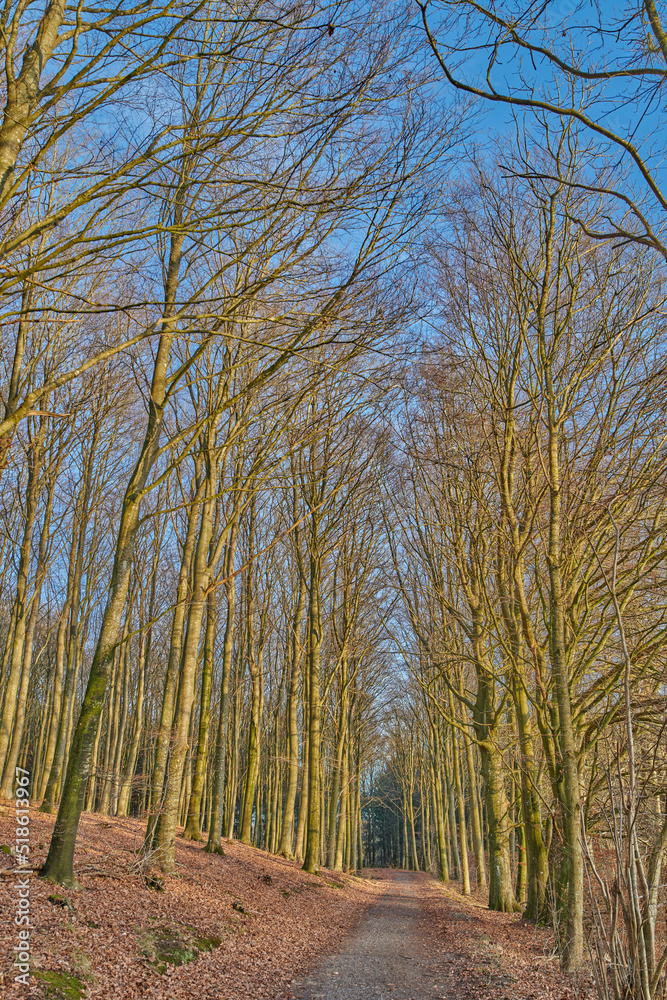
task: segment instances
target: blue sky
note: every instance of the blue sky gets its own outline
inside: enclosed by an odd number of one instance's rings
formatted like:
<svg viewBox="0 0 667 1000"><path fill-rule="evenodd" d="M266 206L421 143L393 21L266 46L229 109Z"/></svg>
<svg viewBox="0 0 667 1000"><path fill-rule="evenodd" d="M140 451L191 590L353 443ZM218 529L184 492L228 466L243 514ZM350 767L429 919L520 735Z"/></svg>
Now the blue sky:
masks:
<svg viewBox="0 0 667 1000"><path fill-rule="evenodd" d="M643 5L636 3L605 2L598 7L594 3L569 0L530 4L532 12L543 9L543 13L522 36L549 50L564 61L590 71L636 69L640 66L653 72L608 80L578 81L568 94L571 79L545 56L519 49L509 42L497 46L491 79L497 92L579 107L593 121L634 144L661 190L667 191L667 174L665 170L665 104L661 87L667 75L667 66L646 21L639 15ZM470 14L469 5L430 1L426 9L429 24L445 62L460 81L485 88L489 59L502 32L479 14ZM616 165L619 190L640 200L658 229L667 221L665 210L642 177L629 154L583 126L579 134L596 145L599 163L608 156L608 163ZM475 141L479 149L491 148L499 138L502 144L514 141L513 110L503 103L489 102L483 110ZM515 21L519 11L527 11L529 4L512 2L493 3L489 0L488 9L498 16ZM517 110L517 114L535 122L532 113ZM620 181L621 166L627 167L627 177ZM433 56L445 89L449 87ZM650 52L646 42L650 41L656 51Z"/></svg>

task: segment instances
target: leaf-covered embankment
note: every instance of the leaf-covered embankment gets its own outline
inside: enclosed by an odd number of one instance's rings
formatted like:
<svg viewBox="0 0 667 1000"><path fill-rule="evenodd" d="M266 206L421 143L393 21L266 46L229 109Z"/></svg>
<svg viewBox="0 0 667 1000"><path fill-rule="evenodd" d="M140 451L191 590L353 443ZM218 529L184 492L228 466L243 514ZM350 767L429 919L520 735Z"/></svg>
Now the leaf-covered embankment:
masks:
<svg viewBox="0 0 667 1000"><path fill-rule="evenodd" d="M199 843L176 841L177 875L168 878L137 866L135 850L141 843L145 824L90 813L83 818L75 859L75 870L81 890L63 890L31 874L30 911L34 926L31 943L31 994L61 997L165 998L172 1000L195 996L202 1000L257 1000L284 996L290 981L335 945L356 922L381 888L372 881L322 870L318 877L303 872L299 865L237 843L225 844L226 857L206 854ZM16 878L0 876L0 947L4 956L0 970L0 986L4 996L26 996L26 987L15 983L11 966L14 935L13 914L16 902ZM54 819L35 812L31 817L32 866L44 861ZM13 810L0 816L0 843L13 844ZM13 866L14 859L3 853L0 857L3 872Z"/></svg>

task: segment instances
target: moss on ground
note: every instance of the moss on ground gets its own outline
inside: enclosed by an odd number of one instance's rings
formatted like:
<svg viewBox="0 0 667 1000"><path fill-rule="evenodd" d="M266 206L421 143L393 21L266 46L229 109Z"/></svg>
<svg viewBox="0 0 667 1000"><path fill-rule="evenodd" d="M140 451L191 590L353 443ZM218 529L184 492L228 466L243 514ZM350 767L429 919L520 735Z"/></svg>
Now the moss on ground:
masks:
<svg viewBox="0 0 667 1000"><path fill-rule="evenodd" d="M33 977L41 981L44 985L44 995L51 1000L82 1000L85 994L85 988L79 979L75 976L67 973L44 970L33 969L31 973Z"/></svg>
<svg viewBox="0 0 667 1000"><path fill-rule="evenodd" d="M179 966L196 960L201 953L209 952L220 946L222 939L216 936L203 936L194 928L162 925L138 934L140 951L152 967L161 974L166 973L168 965Z"/></svg>

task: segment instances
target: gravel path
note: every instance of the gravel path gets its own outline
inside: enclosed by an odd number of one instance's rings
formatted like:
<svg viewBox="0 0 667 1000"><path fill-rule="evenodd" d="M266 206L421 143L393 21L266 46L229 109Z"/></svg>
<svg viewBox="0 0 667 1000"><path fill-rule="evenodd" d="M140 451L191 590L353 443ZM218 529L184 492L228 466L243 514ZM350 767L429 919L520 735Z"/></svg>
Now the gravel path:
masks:
<svg viewBox="0 0 667 1000"><path fill-rule="evenodd" d="M387 997L393 1000L433 1000L443 996L442 968L424 939L422 897L425 887L424 876L405 872L394 872L382 897L370 910L339 952L330 956L308 977L292 984L292 995L303 1000L376 1000Z"/></svg>

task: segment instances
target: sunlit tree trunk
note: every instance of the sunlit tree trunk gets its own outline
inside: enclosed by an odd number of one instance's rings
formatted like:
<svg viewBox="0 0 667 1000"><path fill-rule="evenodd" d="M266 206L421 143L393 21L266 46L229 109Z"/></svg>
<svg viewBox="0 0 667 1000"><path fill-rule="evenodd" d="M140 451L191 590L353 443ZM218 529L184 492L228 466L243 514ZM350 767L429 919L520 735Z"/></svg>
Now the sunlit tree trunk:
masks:
<svg viewBox="0 0 667 1000"><path fill-rule="evenodd" d="M28 472L25 499L25 516L19 553L12 633L7 637L11 650L8 660L9 666L0 719L0 773L4 772L10 745L13 724L15 718L23 665L26 633L30 614L28 595L28 586L32 553L32 541L37 515L42 469L42 446L46 423L41 419L36 436L29 451Z"/></svg>
<svg viewBox="0 0 667 1000"><path fill-rule="evenodd" d="M174 714L173 736L162 811L156 823L153 848L162 871L171 872L175 865L175 840L188 751L199 660L199 646L211 577L211 568L209 564L209 551L212 535L216 492L218 480L218 467L217 454L212 439L217 429L214 421L207 431L209 437L207 448L206 495L201 505L201 515L194 557L192 598L188 609L187 626L181 662L178 690Z"/></svg>
<svg viewBox="0 0 667 1000"><path fill-rule="evenodd" d="M290 673L287 701L287 721L289 756L288 779L278 854L288 858L293 857L295 806L298 782L299 760L298 707L298 696L302 657L301 629L306 602L307 586L299 544L299 536L295 531L295 543L297 555L298 577L298 590L289 639Z"/></svg>
<svg viewBox="0 0 667 1000"><path fill-rule="evenodd" d="M465 808L461 775L461 763L459 755L459 745L456 727L452 726L451 730L453 769L458 818L458 827L461 863L462 892L466 895L470 894L470 884L467 841L467 834L465 816ZM452 719L457 719L452 695L450 690L449 695L449 703Z"/></svg>
<svg viewBox="0 0 667 1000"><path fill-rule="evenodd" d="M320 730L321 718L320 695L320 663L322 636L322 624L320 604L321 562L319 554L316 550L318 521L313 514L310 557L309 592L309 633L308 666L309 677L308 704L309 729L308 736L309 749L308 762L308 814L306 846L303 869L312 873L317 871L320 861Z"/></svg>
<svg viewBox="0 0 667 1000"><path fill-rule="evenodd" d="M447 853L447 840L446 835L442 786L440 757L441 751L439 733L436 725L429 719L429 724L431 739L431 749L430 774L434 797L436 829L438 849L439 873L440 880L445 883L449 882L449 869Z"/></svg>
<svg viewBox="0 0 667 1000"><path fill-rule="evenodd" d="M470 738L464 737L465 741L469 794L469 802L474 853L475 855L477 884L481 888L486 887L487 883L486 867L482 826L479 807L478 790L478 777L473 758L473 744Z"/></svg>
<svg viewBox="0 0 667 1000"><path fill-rule="evenodd" d="M160 720L152 772L150 798L151 813L148 819L147 828L143 849L145 853L150 853L155 847L154 835L156 826L164 804L165 778L170 747L180 663L182 655L185 631L185 623L188 611L197 528L200 520L200 505L205 490L206 480L202 473L201 456L199 452L195 458L195 472L192 485L192 497L188 512L188 524L182 552L171 632L168 659L162 697Z"/></svg>
<svg viewBox="0 0 667 1000"><path fill-rule="evenodd" d="M190 793L186 823L182 836L186 839L201 841L201 802L203 794L208 745L211 691L217 617L216 591L210 590L207 600L207 615L204 645L204 658L201 685L200 712L194 774Z"/></svg>
<svg viewBox="0 0 667 1000"><path fill-rule="evenodd" d="M348 706L348 693L347 660L343 655L341 665L341 673L340 677L341 693L338 706L339 716L337 737L333 765L333 772L330 796L330 804L327 843L327 855L326 866L331 869L335 868L337 841L336 830L339 799L341 790L343 759L347 740Z"/></svg>
<svg viewBox="0 0 667 1000"><path fill-rule="evenodd" d="M72 748L69 755L67 775L43 875L51 881L74 885L73 860L76 837L91 765L91 756L120 628L127 596L142 494L151 469L157 457L166 395L167 370L173 336L173 325L167 317L174 312L183 241L181 233L174 237L166 282L166 301L168 305L154 365L148 421L143 445L125 495L117 536L116 549L108 597Z"/></svg>
<svg viewBox="0 0 667 1000"><path fill-rule="evenodd" d="M39 540L35 572L35 583L28 616L28 622L24 637L23 658L21 673L21 680L15 712L13 732L5 766L5 771L0 789L0 798L12 798L16 767L23 738L31 668L33 659L33 651L35 630L41 606L42 591L47 571L47 564L50 546L49 542L55 483L55 477L51 476L47 501Z"/></svg>
<svg viewBox="0 0 667 1000"><path fill-rule="evenodd" d="M213 770L213 779L211 813L206 851L224 855L221 840L225 786L225 777L227 758L228 724L231 674L233 658L233 643L235 620L236 586L234 571L238 526L235 521L231 528L224 561L225 588L227 607L223 653L219 717L218 722Z"/></svg>

